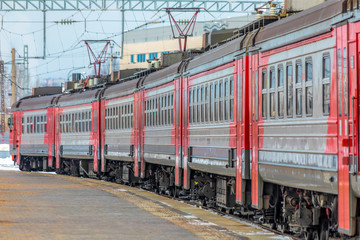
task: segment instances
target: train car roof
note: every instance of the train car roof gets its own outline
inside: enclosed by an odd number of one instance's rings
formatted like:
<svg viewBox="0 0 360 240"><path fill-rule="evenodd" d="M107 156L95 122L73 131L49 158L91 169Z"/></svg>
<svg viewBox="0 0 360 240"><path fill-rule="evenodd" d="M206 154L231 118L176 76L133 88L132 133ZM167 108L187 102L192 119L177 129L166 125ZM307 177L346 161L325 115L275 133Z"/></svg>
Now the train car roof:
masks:
<svg viewBox="0 0 360 240"><path fill-rule="evenodd" d="M344 13L344 6L345 0L329 0L325 2L303 11L265 26L258 34L256 38L256 44L257 44L275 39L272 44L261 47L265 50L273 49L282 45L293 43L331 31L332 25L336 16Z"/></svg>
<svg viewBox="0 0 360 240"><path fill-rule="evenodd" d="M109 86L105 89L102 95L103 98L107 99L111 99L125 96L133 94L134 92L137 88L137 84L140 79L138 78L130 80L129 81L121 82L117 84Z"/></svg>
<svg viewBox="0 0 360 240"><path fill-rule="evenodd" d="M246 36L242 36L211 50L200 55L191 60L190 61L187 67L187 71L192 75L198 73L208 70L229 62L233 61L235 56L240 53L242 43L245 37Z"/></svg>
<svg viewBox="0 0 360 240"><path fill-rule="evenodd" d="M56 106L62 107L78 105L84 104L88 104L93 102L98 101L99 95L99 93L104 89L102 88L97 88L95 89L89 90L71 93L65 93L60 96L56 102Z"/></svg>
<svg viewBox="0 0 360 240"><path fill-rule="evenodd" d="M53 102L55 99L55 98L59 96L59 94L57 95L44 96L36 97L26 97L22 99L19 100L12 105L12 111L21 111L30 110L45 109L49 107L53 106Z"/></svg>
<svg viewBox="0 0 360 240"><path fill-rule="evenodd" d="M179 62L160 70L152 73L145 77L143 81L141 83L139 87L144 86L146 89L156 87L172 81L179 76L179 69L181 66L182 62Z"/></svg>

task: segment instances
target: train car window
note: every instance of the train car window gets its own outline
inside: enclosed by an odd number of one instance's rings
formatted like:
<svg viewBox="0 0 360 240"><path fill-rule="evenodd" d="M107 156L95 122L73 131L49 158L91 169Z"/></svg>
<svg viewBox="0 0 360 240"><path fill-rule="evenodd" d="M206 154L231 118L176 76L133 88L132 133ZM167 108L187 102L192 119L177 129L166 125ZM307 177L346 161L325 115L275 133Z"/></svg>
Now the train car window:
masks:
<svg viewBox="0 0 360 240"><path fill-rule="evenodd" d="M84 112L84 132L88 132L88 112L86 112L88 111Z"/></svg>
<svg viewBox="0 0 360 240"><path fill-rule="evenodd" d="M192 122L192 118L193 114L192 115L193 106L193 102L192 95L193 97L192 89L190 89L189 92L189 121L190 125Z"/></svg>
<svg viewBox="0 0 360 240"><path fill-rule="evenodd" d="M269 77L270 83L269 93L270 99L269 106L270 118L275 118L276 107L275 102L275 69L273 68L271 68Z"/></svg>
<svg viewBox="0 0 360 240"><path fill-rule="evenodd" d="M305 76L305 85L306 103L306 115L308 116L312 116L313 112L313 69L312 60L310 59L306 61Z"/></svg>
<svg viewBox="0 0 360 240"><path fill-rule="evenodd" d="M289 118L293 117L293 89L294 85L293 78L293 66L291 65L287 65L286 70L286 76L287 90L286 94L287 104L287 117Z"/></svg>
<svg viewBox="0 0 360 240"><path fill-rule="evenodd" d="M219 120L220 122L224 120L224 84L223 80L220 80L219 87Z"/></svg>
<svg viewBox="0 0 360 240"><path fill-rule="evenodd" d="M110 130L111 128L111 108L108 108L107 123L107 129Z"/></svg>
<svg viewBox="0 0 360 240"><path fill-rule="evenodd" d="M66 115L67 119L67 127L66 132L69 133L70 133L71 129L71 116L69 113Z"/></svg>
<svg viewBox="0 0 360 240"><path fill-rule="evenodd" d="M214 95L215 93L214 102L214 121L216 122L218 121L219 113L218 109L219 95L219 91L218 82L215 82L214 89Z"/></svg>
<svg viewBox="0 0 360 240"><path fill-rule="evenodd" d="M128 120L127 116L128 116L127 106L125 103L124 108L124 128L122 129L127 129L128 127Z"/></svg>
<svg viewBox="0 0 360 240"><path fill-rule="evenodd" d="M163 97L164 99L163 95L159 97L159 125L162 126L163 126L164 108L163 103L164 105Z"/></svg>
<svg viewBox="0 0 360 240"><path fill-rule="evenodd" d="M114 130L115 128L115 107L112 107L111 116L111 129Z"/></svg>
<svg viewBox="0 0 360 240"><path fill-rule="evenodd" d="M26 117L25 121L26 120L25 126L26 124L25 130L28 135L29 131L29 117Z"/></svg>
<svg viewBox="0 0 360 240"><path fill-rule="evenodd" d="M152 125L152 99L149 99L149 106L148 104L149 110L149 125L147 126L151 127Z"/></svg>
<svg viewBox="0 0 360 240"><path fill-rule="evenodd" d="M301 61L299 64L299 61L296 65L296 115L299 117L303 116L302 115L302 68Z"/></svg>
<svg viewBox="0 0 360 240"><path fill-rule="evenodd" d="M48 116L44 115L44 131L47 132L47 117ZM52 115L49 115L50 118ZM51 132L51 129L50 130Z"/></svg>
<svg viewBox="0 0 360 240"><path fill-rule="evenodd" d="M78 122L77 113L74 113L74 132L77 133L78 131Z"/></svg>
<svg viewBox="0 0 360 240"><path fill-rule="evenodd" d="M40 116L40 133L44 133L44 117L42 116Z"/></svg>
<svg viewBox="0 0 360 240"><path fill-rule="evenodd" d="M267 89L267 69L263 69L262 74L262 118L265 119L267 118L267 96L268 98ZM241 102L241 99L240 100ZM241 122L241 119L240 120Z"/></svg>
<svg viewBox="0 0 360 240"><path fill-rule="evenodd" d="M80 130L80 123L81 125L80 120L80 113L76 113L76 117L77 127L77 131L79 134Z"/></svg>
<svg viewBox="0 0 360 240"><path fill-rule="evenodd" d="M115 127L118 131L119 127L119 117L118 119L119 113L119 106L116 106L115 110L116 110L115 116L114 118L116 125Z"/></svg>
<svg viewBox="0 0 360 240"><path fill-rule="evenodd" d="M213 94L213 83L211 82L209 86L209 121L210 123L213 122L213 112L214 114L213 108L214 104L213 103L214 99Z"/></svg>
<svg viewBox="0 0 360 240"><path fill-rule="evenodd" d="M130 113L131 109L130 111L131 107L130 108L131 104L129 104L127 105L128 109L128 129L132 128L131 127L131 111Z"/></svg>
<svg viewBox="0 0 360 240"><path fill-rule="evenodd" d="M168 110L169 108L167 98L168 100L168 94L164 94L163 99L163 106L164 104L163 113L163 125L166 126L167 126L169 122L168 121Z"/></svg>
<svg viewBox="0 0 360 240"><path fill-rule="evenodd" d="M155 126L155 100L156 99L152 98L151 103L151 127Z"/></svg>
<svg viewBox="0 0 360 240"><path fill-rule="evenodd" d="M109 126L108 121L108 109L105 109L105 128L107 131L108 128L108 124Z"/></svg>
<svg viewBox="0 0 360 240"><path fill-rule="evenodd" d="M201 119L200 120L201 116L201 90L199 86L197 88L197 93L196 108L196 123L200 123Z"/></svg>
<svg viewBox="0 0 360 240"><path fill-rule="evenodd" d="M89 120L90 118L89 123L89 131L92 132L92 111L90 111L89 114Z"/></svg>
<svg viewBox="0 0 360 240"><path fill-rule="evenodd" d="M146 120L148 128L150 125L151 116L150 115L151 108L150 105L150 100L147 100L147 109Z"/></svg>
<svg viewBox="0 0 360 240"><path fill-rule="evenodd" d="M85 113L83 112L80 114L82 115L81 122L81 132L85 132Z"/></svg>
<svg viewBox="0 0 360 240"><path fill-rule="evenodd" d="M348 108L348 89L347 72L347 50L345 47L343 50L343 72L344 92L344 116L347 116Z"/></svg>
<svg viewBox="0 0 360 240"><path fill-rule="evenodd" d="M60 133L63 133L63 125L64 127L63 122L63 115L60 115Z"/></svg>
<svg viewBox="0 0 360 240"><path fill-rule="evenodd" d="M233 116L234 108L233 110L234 104L234 78L232 75L230 78L230 102L229 109L230 117L230 121L233 121Z"/></svg>
<svg viewBox="0 0 360 240"><path fill-rule="evenodd" d="M205 116L205 122L209 122L209 84L207 83L205 87L205 113L204 112Z"/></svg>
<svg viewBox="0 0 360 240"><path fill-rule="evenodd" d="M116 107L113 107L112 114L112 129L115 130L116 128Z"/></svg>
<svg viewBox="0 0 360 240"><path fill-rule="evenodd" d="M196 106L197 102L196 104L197 100L197 91L196 87L192 87L192 123L196 123L196 118L197 110L196 112L197 104Z"/></svg>
<svg viewBox="0 0 360 240"><path fill-rule="evenodd" d="M283 67L282 65L278 67L278 84L277 88L278 112L278 116L279 118L283 118L284 116L284 80L284 72Z"/></svg>
<svg viewBox="0 0 360 240"><path fill-rule="evenodd" d="M201 111L200 113L201 117L200 122L203 122L201 123L205 122L205 99L204 86L205 85L201 86Z"/></svg>
<svg viewBox="0 0 360 240"><path fill-rule="evenodd" d="M171 123L173 126L174 120L174 93L171 93L171 107L172 105L171 112Z"/></svg>
<svg viewBox="0 0 360 240"><path fill-rule="evenodd" d="M21 123L22 127L22 133L24 133L24 126L25 120L24 122L24 117L22 117L22 125Z"/></svg>
<svg viewBox="0 0 360 240"><path fill-rule="evenodd" d="M132 130L133 126L133 104L132 102L130 106L132 106L130 108L131 110L130 121L131 119L130 123L130 127Z"/></svg>
<svg viewBox="0 0 360 240"><path fill-rule="evenodd" d="M159 106L160 108L159 103L159 97L156 97L155 100L155 126L159 126Z"/></svg>
<svg viewBox="0 0 360 240"><path fill-rule="evenodd" d="M224 82L225 93L224 106L224 119L225 121L229 120L229 81L227 77Z"/></svg>
<svg viewBox="0 0 360 240"><path fill-rule="evenodd" d="M170 97L171 93L169 93L168 95L167 93L166 100L168 108L166 109L168 109L166 113L166 120L168 125L171 125L171 120L170 122L171 116L170 117L171 113L171 110L172 108L170 100L171 96Z"/></svg>
<svg viewBox="0 0 360 240"><path fill-rule="evenodd" d="M40 121L40 117L38 116L36 116L36 133L39 133L40 128L39 130L40 127L39 126Z"/></svg>
<svg viewBox="0 0 360 240"><path fill-rule="evenodd" d="M330 66L330 57L329 53L325 53L322 60L322 101L323 115L325 116L329 115L330 111L330 79L331 73Z"/></svg>
<svg viewBox="0 0 360 240"><path fill-rule="evenodd" d="M74 132L75 130L75 118L74 113L71 113L70 117L71 115L71 124L70 122L71 126L70 132Z"/></svg>
<svg viewBox="0 0 360 240"><path fill-rule="evenodd" d="M195 123L196 121L196 89L197 88L193 87L193 97L192 95L193 100L192 103L193 107L192 111L193 109L192 114L192 123Z"/></svg>
<svg viewBox="0 0 360 240"><path fill-rule="evenodd" d="M144 105L145 112L144 113L144 122L146 128L147 126L148 117L147 114L148 110L147 109L147 100L145 100Z"/></svg>
<svg viewBox="0 0 360 240"><path fill-rule="evenodd" d="M338 104L338 108L339 116L342 116L342 96L341 79L341 74L342 70L341 63L341 51L342 50L338 49L338 97L339 101Z"/></svg>

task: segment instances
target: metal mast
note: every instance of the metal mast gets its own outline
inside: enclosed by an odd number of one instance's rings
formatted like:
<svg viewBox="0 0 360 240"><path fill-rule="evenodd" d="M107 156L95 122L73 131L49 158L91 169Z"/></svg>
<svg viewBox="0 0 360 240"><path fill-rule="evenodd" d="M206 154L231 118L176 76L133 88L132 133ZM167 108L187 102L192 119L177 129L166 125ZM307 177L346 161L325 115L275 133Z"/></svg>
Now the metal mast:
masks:
<svg viewBox="0 0 360 240"><path fill-rule="evenodd" d="M162 8L204 8L211 12L236 12L249 13L254 12L255 8L269 2L270 1L258 0L235 0L231 1L227 0L151 0L104 0L100 1L96 0L0 0L0 11L72 11L85 10L94 11L98 10L109 11L153 11L151 12L157 11ZM272 1L272 3L282 5L283 1L279 0L277 1Z"/></svg>
<svg viewBox="0 0 360 240"><path fill-rule="evenodd" d="M0 60L0 75L1 73L0 82L1 99L0 112L1 116L0 117L0 133L2 137L3 141L4 139L5 125L6 111L5 96L4 71L4 61L2 60Z"/></svg>

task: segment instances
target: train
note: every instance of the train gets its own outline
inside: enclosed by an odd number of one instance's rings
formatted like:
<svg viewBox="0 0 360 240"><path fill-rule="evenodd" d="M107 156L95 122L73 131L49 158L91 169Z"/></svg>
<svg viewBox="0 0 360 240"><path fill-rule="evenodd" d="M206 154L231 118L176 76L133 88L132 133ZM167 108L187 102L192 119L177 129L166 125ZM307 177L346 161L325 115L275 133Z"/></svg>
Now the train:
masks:
<svg viewBox="0 0 360 240"><path fill-rule="evenodd" d="M360 106L359 97L360 13L359 0L330 0L296 14L268 23L262 18L240 29L237 35L203 54L183 60L168 67L143 76L136 76L110 84L47 96L32 96L21 99L12 106L10 122L10 152L20 169L26 171L36 170L55 171L60 174L95 178L127 184L187 199L228 212L251 217L255 221L285 232L291 232L308 239L328 239L335 236L346 238L359 235L360 218L359 121Z"/></svg>

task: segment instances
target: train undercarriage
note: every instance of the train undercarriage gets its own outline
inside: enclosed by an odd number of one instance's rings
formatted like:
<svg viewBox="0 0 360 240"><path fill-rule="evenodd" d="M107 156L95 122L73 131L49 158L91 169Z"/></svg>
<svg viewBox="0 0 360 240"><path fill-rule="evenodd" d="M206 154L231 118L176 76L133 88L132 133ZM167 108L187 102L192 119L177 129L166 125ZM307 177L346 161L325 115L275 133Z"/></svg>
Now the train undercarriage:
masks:
<svg viewBox="0 0 360 240"><path fill-rule="evenodd" d="M153 164L146 164L145 179L135 177L133 163L124 161L118 161L108 160L105 173L99 174L92 171L94 163L90 160L70 159L61 158L61 168L56 170L57 174L73 175L71 176L96 178L121 184L140 187L144 189L190 201L191 202L231 214L243 217L285 233L289 233L305 239L329 239L329 237L341 237L337 232L337 196L329 194L294 188L268 183L264 183L263 202L263 208L260 210L251 207L251 185L251 181L247 182L245 193L246 197L245 204L240 206L236 202L236 183L234 178L196 171L191 172L190 189L182 189L175 186L175 168L171 166L165 166ZM55 170L48 166L46 157L28 157L21 157L19 169L23 171L53 171Z"/></svg>

